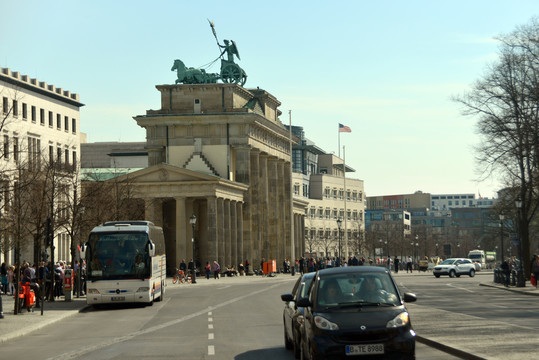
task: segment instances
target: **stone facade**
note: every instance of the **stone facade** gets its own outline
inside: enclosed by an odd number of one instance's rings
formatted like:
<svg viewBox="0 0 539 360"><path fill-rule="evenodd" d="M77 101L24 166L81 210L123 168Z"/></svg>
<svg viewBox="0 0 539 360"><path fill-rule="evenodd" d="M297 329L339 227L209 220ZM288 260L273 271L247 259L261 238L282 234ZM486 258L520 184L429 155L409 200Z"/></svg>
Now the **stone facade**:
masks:
<svg viewBox="0 0 539 360"><path fill-rule="evenodd" d="M80 160L80 115L79 108L85 105L79 102L79 95L47 83L10 70L10 68L0 68L0 119L2 119L1 155L2 161L2 181L15 181L15 177L11 175L19 165L37 169L43 164L51 159L78 171ZM70 260L70 240L66 230L58 230L55 234L55 260ZM23 241L21 259L31 262L38 262L40 255L36 254L33 240ZM8 216L9 204L6 204L6 198L13 198L10 194L6 194L3 189L0 207L4 218ZM14 251L7 251L7 258L2 260L14 264ZM11 236L4 233L3 236Z"/></svg>
<svg viewBox="0 0 539 360"><path fill-rule="evenodd" d="M189 223L191 213L197 217L194 236L195 256L202 265L217 260L222 267L231 265L237 267L239 263L249 260L253 269L259 268L261 259L275 259L280 267L284 259L295 259L303 250L304 219L306 202L300 198L291 199L290 135L279 119L278 100L262 89L247 89L235 84L205 84L201 85L160 85L155 87L161 92L161 110L148 110L146 114L134 117L138 125L146 129L146 134L149 168L129 175L131 180L140 190L139 194L147 200L149 212L147 219L163 226L169 249L168 268L174 270L182 259L192 259L193 250L191 242L193 235ZM191 177L191 180L170 179L164 172ZM157 183L148 185L141 175L155 177Z"/></svg>

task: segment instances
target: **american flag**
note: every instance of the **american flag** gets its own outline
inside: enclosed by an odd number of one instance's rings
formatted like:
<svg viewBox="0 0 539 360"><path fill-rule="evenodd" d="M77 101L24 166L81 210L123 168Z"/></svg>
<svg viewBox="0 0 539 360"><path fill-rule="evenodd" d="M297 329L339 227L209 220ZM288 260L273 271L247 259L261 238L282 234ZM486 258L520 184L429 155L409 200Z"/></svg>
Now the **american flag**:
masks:
<svg viewBox="0 0 539 360"><path fill-rule="evenodd" d="M347 132L351 133L351 131L350 127L344 125L339 123L339 132Z"/></svg>

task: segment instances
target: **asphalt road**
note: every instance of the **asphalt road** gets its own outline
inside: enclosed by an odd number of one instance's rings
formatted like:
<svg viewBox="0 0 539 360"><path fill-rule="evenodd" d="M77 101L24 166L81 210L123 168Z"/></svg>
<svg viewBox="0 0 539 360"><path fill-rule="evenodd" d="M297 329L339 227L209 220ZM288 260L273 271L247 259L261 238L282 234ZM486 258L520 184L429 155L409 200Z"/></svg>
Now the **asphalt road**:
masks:
<svg viewBox="0 0 539 360"><path fill-rule="evenodd" d="M281 275L274 278L241 278L212 280L200 279L197 285L170 285L164 301L156 303L152 307L122 306L106 307L102 309L91 308L64 321L29 334L19 339L2 344L1 358L10 359L152 359L238 359L242 360L283 359L293 359L292 353L284 349L283 339L282 310L284 305L280 299L280 294L290 291L296 278L289 276ZM456 359L458 358L422 344L417 343L417 359ZM416 286L413 277L407 286Z"/></svg>

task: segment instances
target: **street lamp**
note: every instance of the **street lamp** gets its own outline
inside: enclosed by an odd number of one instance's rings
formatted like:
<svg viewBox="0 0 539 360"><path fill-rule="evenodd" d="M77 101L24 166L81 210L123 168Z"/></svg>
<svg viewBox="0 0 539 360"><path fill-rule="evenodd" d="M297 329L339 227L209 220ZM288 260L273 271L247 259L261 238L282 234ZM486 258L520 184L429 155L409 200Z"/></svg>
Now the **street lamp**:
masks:
<svg viewBox="0 0 539 360"><path fill-rule="evenodd" d="M523 272L522 251L521 225L521 215L522 201L519 195L515 201L515 205L518 211L517 222L518 225L517 230L519 258L519 265L517 271L517 287L525 287L525 281Z"/></svg>
<svg viewBox="0 0 539 360"><path fill-rule="evenodd" d="M436 257L438 257L438 243L435 244L436 248Z"/></svg>
<svg viewBox="0 0 539 360"><path fill-rule="evenodd" d="M503 256L504 258L503 237L503 225L504 215L502 214L499 215L500 223L500 241L501 245L500 252L500 262L502 262L504 261Z"/></svg>
<svg viewBox="0 0 539 360"><path fill-rule="evenodd" d="M195 247L195 234L194 236L195 230L195 226L197 218L193 213L190 219L190 223L192 227L192 240L193 256L192 283L195 284L196 282L196 266Z"/></svg>
<svg viewBox="0 0 539 360"><path fill-rule="evenodd" d="M418 260L418 252L417 250L419 245L418 240L419 236L417 234L415 237L416 242L415 245L415 252L414 252L416 259L417 262Z"/></svg>
<svg viewBox="0 0 539 360"><path fill-rule="evenodd" d="M338 235L339 247L338 251L339 259L339 267L341 264L341 229L342 221L339 217L337 220L338 230L339 234Z"/></svg>

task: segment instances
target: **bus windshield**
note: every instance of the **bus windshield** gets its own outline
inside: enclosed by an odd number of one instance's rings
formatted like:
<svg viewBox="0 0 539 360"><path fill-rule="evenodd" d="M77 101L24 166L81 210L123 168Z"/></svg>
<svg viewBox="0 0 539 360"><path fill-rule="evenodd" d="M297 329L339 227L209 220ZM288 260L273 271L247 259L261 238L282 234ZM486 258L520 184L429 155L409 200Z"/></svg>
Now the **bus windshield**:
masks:
<svg viewBox="0 0 539 360"><path fill-rule="evenodd" d="M86 256L87 262L87 272L89 280L111 279L142 278L150 276L150 258L147 245L149 241L148 236L145 232L116 232L99 232L90 234L88 245L88 252Z"/></svg>

